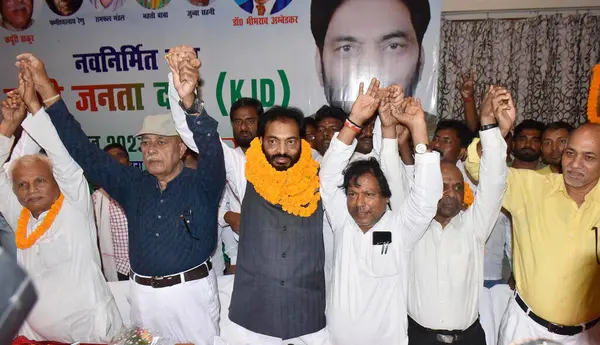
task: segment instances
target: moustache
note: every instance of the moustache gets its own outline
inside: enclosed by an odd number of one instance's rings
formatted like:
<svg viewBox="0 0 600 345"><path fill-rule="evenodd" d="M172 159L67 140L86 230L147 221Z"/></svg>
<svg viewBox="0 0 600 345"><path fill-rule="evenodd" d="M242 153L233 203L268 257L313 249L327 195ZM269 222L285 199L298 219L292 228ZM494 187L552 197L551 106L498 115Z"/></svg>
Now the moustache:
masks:
<svg viewBox="0 0 600 345"><path fill-rule="evenodd" d="M292 160L292 157L288 155L284 154L277 154L272 156L271 155L271 160L273 161L279 158L285 158L289 160Z"/></svg>
<svg viewBox="0 0 600 345"><path fill-rule="evenodd" d="M439 202L441 207L444 208L451 208L449 209L460 208L461 206L461 204L459 200L455 198L448 196L444 196Z"/></svg>

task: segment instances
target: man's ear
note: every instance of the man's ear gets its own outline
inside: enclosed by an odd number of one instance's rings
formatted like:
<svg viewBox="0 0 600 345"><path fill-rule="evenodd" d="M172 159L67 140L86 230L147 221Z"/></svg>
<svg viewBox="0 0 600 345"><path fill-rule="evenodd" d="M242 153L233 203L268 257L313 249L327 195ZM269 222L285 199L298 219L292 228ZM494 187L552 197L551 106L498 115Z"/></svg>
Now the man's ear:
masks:
<svg viewBox="0 0 600 345"><path fill-rule="evenodd" d="M317 46L315 53L315 66L317 74L321 86L322 88L324 84L323 79L322 62L322 58L321 53L318 47Z"/></svg>
<svg viewBox="0 0 600 345"><path fill-rule="evenodd" d="M180 159L182 159L184 156L188 148L187 147L183 142L179 142L180 155Z"/></svg>

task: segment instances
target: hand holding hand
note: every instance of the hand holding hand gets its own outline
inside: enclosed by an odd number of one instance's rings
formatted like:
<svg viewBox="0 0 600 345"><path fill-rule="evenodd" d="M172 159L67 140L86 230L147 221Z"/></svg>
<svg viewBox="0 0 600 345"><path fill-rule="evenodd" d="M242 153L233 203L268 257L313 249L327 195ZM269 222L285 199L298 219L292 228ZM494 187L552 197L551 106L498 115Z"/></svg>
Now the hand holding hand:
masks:
<svg viewBox="0 0 600 345"><path fill-rule="evenodd" d="M28 67L36 90L42 97L43 99L47 99L58 94L47 74L44 62L32 54L28 53L24 53L17 56L16 66L22 69Z"/></svg>
<svg viewBox="0 0 600 345"><path fill-rule="evenodd" d="M31 114L35 114L41 109L41 105L36 92L32 74L29 65L25 65L21 70L19 74L19 83L17 91L20 97Z"/></svg>
<svg viewBox="0 0 600 345"><path fill-rule="evenodd" d="M196 57L196 53L193 48L186 45L183 45L170 49L169 53L165 56L173 77L173 82L176 89L185 106L188 107L193 103L195 92L199 79L199 68L201 64L200 60Z"/></svg>
<svg viewBox="0 0 600 345"><path fill-rule="evenodd" d="M20 126L26 115L26 109L25 105L17 91L13 90L7 94L8 98L2 102L1 106L2 114L2 121L1 125L6 131L2 131L4 135L9 137L13 135L15 130Z"/></svg>
<svg viewBox="0 0 600 345"><path fill-rule="evenodd" d="M510 93L506 88L500 88L495 91L494 96L492 100L492 104L494 117L498 124L503 137L507 135L513 127L516 120L516 109Z"/></svg>

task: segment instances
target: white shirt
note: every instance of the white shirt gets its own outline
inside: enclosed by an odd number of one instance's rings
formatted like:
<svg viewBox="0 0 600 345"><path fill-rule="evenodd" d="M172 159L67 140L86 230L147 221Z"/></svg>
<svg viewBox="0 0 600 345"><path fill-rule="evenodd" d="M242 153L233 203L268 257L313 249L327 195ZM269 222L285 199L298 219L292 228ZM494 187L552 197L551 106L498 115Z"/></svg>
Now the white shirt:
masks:
<svg viewBox="0 0 600 345"><path fill-rule="evenodd" d="M401 206L388 210L375 226L366 233L362 232L348 211L344 190L339 187L343 182L343 172L355 149L356 140L349 146L338 140L336 134L323 160L320 172L321 196L335 235L334 269L331 290L326 311L330 335L333 343L348 345L359 344L395 345L408 344L406 310L407 260L411 249L421 236L435 214L438 201L442 193L442 182L438 152L416 156L416 178L411 193L403 203L403 191L395 193L401 173L396 139L384 139L381 160L390 162L386 167L392 167L395 171L383 170L393 193L394 203ZM382 254L382 245L373 245L373 231L392 231L392 241L386 254Z"/></svg>
<svg viewBox="0 0 600 345"><path fill-rule="evenodd" d="M427 328L441 330L465 330L475 322L479 313L479 300L483 287L483 268L485 243L499 214L506 185L507 168L505 163L506 145L503 140L496 140L495 136L502 137L498 128L480 132L483 149L483 156L481 160L481 177L474 203L465 211L454 217L444 229L436 220L432 221L428 230L415 247L411 255L409 267L408 314L419 324Z"/></svg>
<svg viewBox="0 0 600 345"><path fill-rule="evenodd" d="M22 126L46 151L53 164L53 174L65 199L61 209L50 228L31 248L18 250L17 257L19 262L27 271L34 281L38 295L38 302L27 318L24 335L33 340L41 340L50 339L66 343L80 342L91 343L107 343L123 326L122 321L114 299L101 272L92 203L88 184L79 165L71 158L59 138L46 112L42 109L34 116L26 118ZM16 228L22 207L12 190L12 182L2 167L0 171L0 210L12 227ZM0 160L5 161L9 154L11 139L0 135ZM36 219L30 216L26 234L31 234L44 219L48 212L44 212Z"/></svg>

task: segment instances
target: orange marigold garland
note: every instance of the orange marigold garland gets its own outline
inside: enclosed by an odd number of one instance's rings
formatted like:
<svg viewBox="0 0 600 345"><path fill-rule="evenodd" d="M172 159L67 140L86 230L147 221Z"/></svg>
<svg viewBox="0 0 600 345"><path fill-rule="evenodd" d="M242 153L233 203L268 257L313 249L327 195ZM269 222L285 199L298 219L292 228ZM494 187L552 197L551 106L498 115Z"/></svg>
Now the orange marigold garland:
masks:
<svg viewBox="0 0 600 345"><path fill-rule="evenodd" d="M30 219L31 213L28 209L24 207L21 212L17 225L17 228L15 232L16 246L21 250L29 248L34 245L39 238L50 228L62 207L64 197L62 192L52 205L46 216L40 225L27 237L27 227Z"/></svg>
<svg viewBox="0 0 600 345"><path fill-rule="evenodd" d="M474 197L472 189L471 189L469 184L466 180L464 183L464 196L463 203L468 207L470 207L474 201Z"/></svg>
<svg viewBox="0 0 600 345"><path fill-rule="evenodd" d="M590 84L588 101L587 116L589 123L600 123L600 109L599 111L600 103L600 85L600 64L593 66L592 75Z"/></svg>
<svg viewBox="0 0 600 345"><path fill-rule="evenodd" d="M320 200L318 171L320 166L312 157L312 151L310 145L303 139L301 145L302 151L298 162L286 171L277 171L267 160L262 150L260 140L255 137L246 153L246 159L245 174L248 181L252 184L259 195L273 205L280 205L284 211L290 214L302 217L310 217L316 209Z"/></svg>

